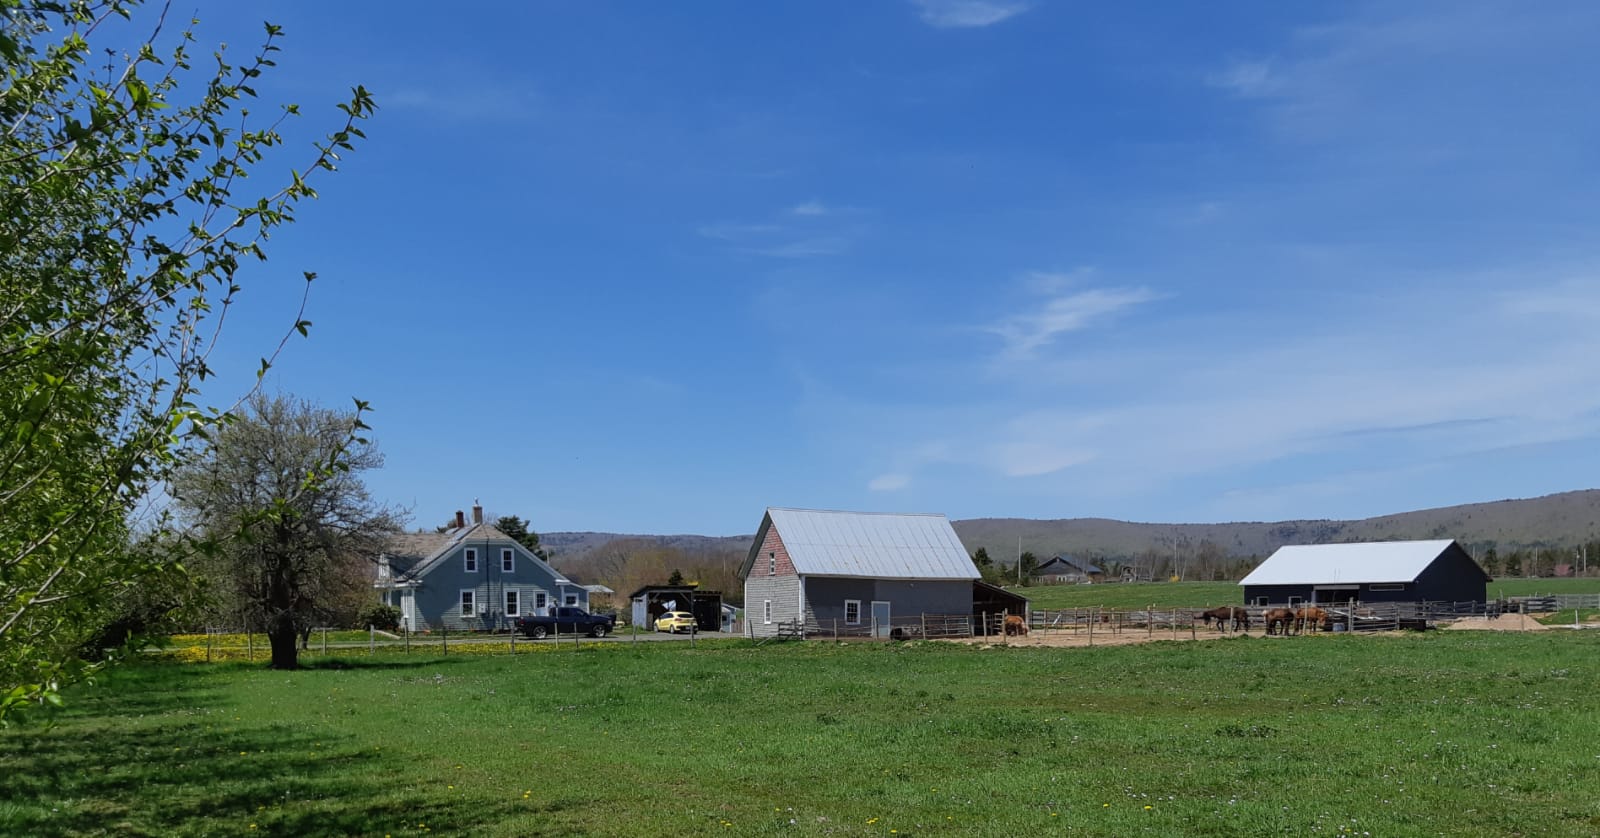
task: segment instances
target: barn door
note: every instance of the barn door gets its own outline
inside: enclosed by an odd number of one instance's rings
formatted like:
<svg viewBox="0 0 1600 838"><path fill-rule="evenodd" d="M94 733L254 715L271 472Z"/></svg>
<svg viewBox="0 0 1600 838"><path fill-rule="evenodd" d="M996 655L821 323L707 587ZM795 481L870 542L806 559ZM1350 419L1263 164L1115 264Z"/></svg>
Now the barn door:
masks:
<svg viewBox="0 0 1600 838"><path fill-rule="evenodd" d="M875 636L882 637L890 637L891 625L891 612L890 603L886 601L871 601L871 612Z"/></svg>

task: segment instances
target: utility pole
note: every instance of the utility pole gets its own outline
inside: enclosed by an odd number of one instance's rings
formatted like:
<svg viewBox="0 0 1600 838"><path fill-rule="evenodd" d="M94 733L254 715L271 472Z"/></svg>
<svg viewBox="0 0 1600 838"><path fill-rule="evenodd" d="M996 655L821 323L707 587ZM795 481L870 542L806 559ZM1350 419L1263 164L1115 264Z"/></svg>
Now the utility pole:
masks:
<svg viewBox="0 0 1600 838"><path fill-rule="evenodd" d="M1023 584L1022 551L1022 538L1019 534L1018 541L1017 561L1018 579L1018 584L1020 588Z"/></svg>

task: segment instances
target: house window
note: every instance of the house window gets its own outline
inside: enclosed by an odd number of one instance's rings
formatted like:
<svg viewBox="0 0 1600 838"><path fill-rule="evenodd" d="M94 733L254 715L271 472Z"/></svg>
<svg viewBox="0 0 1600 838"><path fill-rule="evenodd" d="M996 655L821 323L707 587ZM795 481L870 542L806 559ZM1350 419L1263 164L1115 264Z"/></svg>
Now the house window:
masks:
<svg viewBox="0 0 1600 838"><path fill-rule="evenodd" d="M1260 596L1255 598L1252 604L1258 606L1267 606L1269 603L1269 598L1265 596Z"/></svg>
<svg viewBox="0 0 1600 838"><path fill-rule="evenodd" d="M506 616L513 617L520 615L520 600L519 591L514 589L508 589L504 591L505 611Z"/></svg>
<svg viewBox="0 0 1600 838"><path fill-rule="evenodd" d="M772 604L771 600L765 600L763 608L763 622L769 625L772 621Z"/></svg>
<svg viewBox="0 0 1600 838"><path fill-rule="evenodd" d="M461 615L469 617L475 614L475 590L461 590Z"/></svg>
<svg viewBox="0 0 1600 838"><path fill-rule="evenodd" d="M1289 607L1296 607L1301 605L1305 600L1299 596L1291 596L1287 598Z"/></svg>
<svg viewBox="0 0 1600 838"><path fill-rule="evenodd" d="M844 611L845 609L845 621L846 625L860 625L861 603L859 600L845 600Z"/></svg>
<svg viewBox="0 0 1600 838"><path fill-rule="evenodd" d="M776 563L775 552L769 552L769 575L775 575L776 571Z"/></svg>
<svg viewBox="0 0 1600 838"><path fill-rule="evenodd" d="M547 594L541 591L534 594L534 605L536 609L543 609L547 607L548 603Z"/></svg>
<svg viewBox="0 0 1600 838"><path fill-rule="evenodd" d="M500 552L502 569L502 573L514 573L514 550L509 548L503 548Z"/></svg>
<svg viewBox="0 0 1600 838"><path fill-rule="evenodd" d="M1402 591L1406 588L1404 583L1377 583L1369 585L1369 590L1374 592L1381 591Z"/></svg>
<svg viewBox="0 0 1600 838"><path fill-rule="evenodd" d="M468 548L464 550L464 571L474 573L478 571L478 554L476 548Z"/></svg>
<svg viewBox="0 0 1600 838"><path fill-rule="evenodd" d="M566 606L578 606L578 595L571 593L567 593L564 601Z"/></svg>

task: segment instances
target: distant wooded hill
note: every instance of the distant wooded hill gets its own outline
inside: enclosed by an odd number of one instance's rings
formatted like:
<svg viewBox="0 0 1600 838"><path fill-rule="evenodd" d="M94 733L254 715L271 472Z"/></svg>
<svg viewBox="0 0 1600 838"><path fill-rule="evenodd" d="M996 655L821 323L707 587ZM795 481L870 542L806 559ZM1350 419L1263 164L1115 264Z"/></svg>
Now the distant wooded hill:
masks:
<svg viewBox="0 0 1600 838"><path fill-rule="evenodd" d="M954 521L953 525L969 552L984 547L999 564L1014 563L1019 535L1024 549L1042 558L1065 552L1110 564L1139 564L1163 574L1171 570L1162 560L1177 554L1180 566L1202 557L1218 578L1228 578L1284 544L1447 538L1458 540L1482 560L1492 549L1503 555L1518 551L1567 552L1600 536L1600 490L1584 490L1521 500L1506 500L1417 511L1352 521L1318 520L1208 524L1153 524L1100 519L977 519ZM672 568L699 575L731 592L738 584L731 574L748 550L753 536L647 535L588 532L542 532L540 542L552 552L556 566L586 582L601 581L616 587L663 581ZM1590 545L1591 554L1600 554L1600 545Z"/></svg>
<svg viewBox="0 0 1600 838"><path fill-rule="evenodd" d="M1209 524L1161 524L1125 522L1105 519L976 519L953 522L955 529L970 551L984 546L998 561L1013 558L1019 535L1024 549L1043 557L1064 553L1120 558L1172 551L1175 539L1180 552L1210 541L1230 557L1264 557L1285 544L1452 538L1476 552L1494 548L1503 553L1519 549L1574 548L1600 536L1600 490L1584 490L1521 500L1506 500L1424 510L1351 521L1319 520Z"/></svg>

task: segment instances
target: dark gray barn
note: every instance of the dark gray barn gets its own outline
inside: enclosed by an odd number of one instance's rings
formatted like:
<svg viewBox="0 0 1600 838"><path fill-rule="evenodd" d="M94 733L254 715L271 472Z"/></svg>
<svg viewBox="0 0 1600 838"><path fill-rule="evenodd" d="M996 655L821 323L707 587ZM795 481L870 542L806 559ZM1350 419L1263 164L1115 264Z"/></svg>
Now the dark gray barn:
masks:
<svg viewBox="0 0 1600 838"><path fill-rule="evenodd" d="M1492 579L1459 544L1452 540L1431 540L1283 546L1241 581L1246 605L1315 603L1374 602L1486 602L1487 583Z"/></svg>

